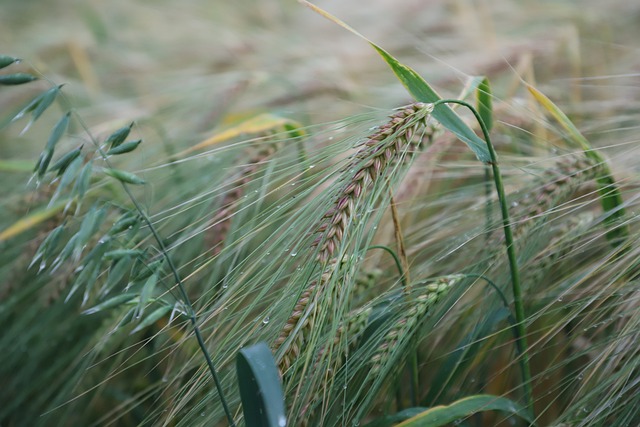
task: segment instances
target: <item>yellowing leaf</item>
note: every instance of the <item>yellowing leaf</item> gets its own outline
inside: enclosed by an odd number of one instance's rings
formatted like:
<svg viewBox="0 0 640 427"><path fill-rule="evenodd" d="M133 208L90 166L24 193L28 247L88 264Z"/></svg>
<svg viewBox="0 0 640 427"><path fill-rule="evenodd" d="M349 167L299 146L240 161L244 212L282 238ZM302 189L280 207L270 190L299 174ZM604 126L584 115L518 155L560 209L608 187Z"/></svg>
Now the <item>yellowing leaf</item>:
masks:
<svg viewBox="0 0 640 427"><path fill-rule="evenodd" d="M64 209L71 202L68 200L64 200L53 206L36 212L35 212L19 220L1 232L0 233L0 243L14 237L36 226L54 216Z"/></svg>
<svg viewBox="0 0 640 427"><path fill-rule="evenodd" d="M178 154L178 157L196 151L207 148L243 135L248 135L263 134L269 132L287 131L291 133L293 128L296 137L304 135L301 124L293 120L266 113L251 118L240 123L212 136L190 148Z"/></svg>
<svg viewBox="0 0 640 427"><path fill-rule="evenodd" d="M603 209L608 215L604 221L607 226L616 226L610 228L607 232L607 237L613 246L617 246L628 237L629 233L628 225L621 223L625 215L624 202L619 188L604 157L599 152L592 148L591 144L580 132L567 116L544 94L532 86L527 84L527 88L536 101L551 114L554 118L564 129L568 135L569 141L580 147L584 152L586 157L590 158L599 163L603 171L597 179L599 193Z"/></svg>

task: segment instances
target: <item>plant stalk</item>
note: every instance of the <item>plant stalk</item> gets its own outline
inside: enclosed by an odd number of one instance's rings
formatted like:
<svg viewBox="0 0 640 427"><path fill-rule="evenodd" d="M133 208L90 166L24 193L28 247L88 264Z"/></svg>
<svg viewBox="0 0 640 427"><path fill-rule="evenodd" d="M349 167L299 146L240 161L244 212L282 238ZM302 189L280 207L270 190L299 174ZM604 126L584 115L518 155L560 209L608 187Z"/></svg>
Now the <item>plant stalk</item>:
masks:
<svg viewBox="0 0 640 427"><path fill-rule="evenodd" d="M529 410L534 416L533 398L530 365L529 361L525 322L526 320L520 282L520 278L514 246L513 236L505 193L496 153L490 138L486 125L475 108L465 101L450 99L445 99L434 102L434 110L438 104L453 103L461 105L469 109L474 115L480 126L490 154L493 174L501 210L506 249L510 269L516 321L515 330L517 334L516 345L519 352L525 398Z"/></svg>
<svg viewBox="0 0 640 427"><path fill-rule="evenodd" d="M234 421L224 395L223 389L214 364L204 342L200 329L197 323L196 315L185 288L176 267L171 258L159 234L148 216L144 211L134 195L130 190L126 183L120 181L123 188L133 204L149 228L155 240L173 275L184 303L188 311L188 316L193 328L200 349L204 356L220 397L221 402L230 427L237 427ZM108 157L102 149L80 116L76 112L75 114L81 126L90 138L107 166L111 167Z"/></svg>

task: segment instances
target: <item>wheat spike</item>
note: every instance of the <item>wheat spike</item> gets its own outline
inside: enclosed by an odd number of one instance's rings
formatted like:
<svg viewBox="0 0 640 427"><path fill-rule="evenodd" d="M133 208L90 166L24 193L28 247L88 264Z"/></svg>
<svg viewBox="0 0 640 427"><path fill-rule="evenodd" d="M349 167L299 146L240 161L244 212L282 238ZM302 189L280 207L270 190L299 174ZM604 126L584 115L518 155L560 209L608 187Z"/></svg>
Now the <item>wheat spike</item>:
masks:
<svg viewBox="0 0 640 427"><path fill-rule="evenodd" d="M365 197L372 186L388 173L389 167L411 158L423 140L427 120L433 108L432 104L416 103L400 109L390 117L391 120L371 134L352 159L346 169L354 171L350 178L340 191L335 203L323 216L319 224L314 231L319 235L311 245L320 247L315 261L324 266L321 278L312 282L300 296L291 315L274 344L276 351L291 338L291 342L280 359L280 371L286 371L300 354L300 350L305 344L312 329L311 310L334 273L338 264L334 256L340 247L349 226L355 215L357 201ZM303 323L298 325L301 318Z"/></svg>
<svg viewBox="0 0 640 427"><path fill-rule="evenodd" d="M397 351L398 347L408 342L410 337L415 333L419 322L428 312L431 307L432 307L446 295L452 286L459 282L465 276L459 275L449 275L430 281L427 285L415 290L419 293L415 298L408 302L410 308L403 308L400 316L386 333L374 351L370 359L371 365L371 374L377 374L382 370Z"/></svg>

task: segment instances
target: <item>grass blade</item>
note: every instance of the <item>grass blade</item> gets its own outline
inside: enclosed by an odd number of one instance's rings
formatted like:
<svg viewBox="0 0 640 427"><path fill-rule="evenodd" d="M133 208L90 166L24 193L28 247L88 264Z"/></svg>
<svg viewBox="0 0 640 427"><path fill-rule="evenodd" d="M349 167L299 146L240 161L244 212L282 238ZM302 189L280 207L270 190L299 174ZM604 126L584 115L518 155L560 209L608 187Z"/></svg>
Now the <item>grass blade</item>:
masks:
<svg viewBox="0 0 640 427"><path fill-rule="evenodd" d="M423 407L411 407L413 408L408 408L394 414L385 416L377 419L367 424L363 427L391 427L396 425L401 422L416 416L422 413L428 409Z"/></svg>
<svg viewBox="0 0 640 427"><path fill-rule="evenodd" d="M20 234L31 229L40 224L53 217L63 210L71 201L67 199L60 202L49 208L37 211L17 221L12 225L6 228L0 232L0 242L3 242Z"/></svg>
<svg viewBox="0 0 640 427"><path fill-rule="evenodd" d="M130 334L133 334L138 332L153 324L157 321L165 316L172 310L172 306L165 305L155 310L146 317L132 330Z"/></svg>
<svg viewBox="0 0 640 427"><path fill-rule="evenodd" d="M598 151L594 150L590 143L581 133L561 109L545 95L531 85L527 85L527 88L534 98L544 109L548 111L567 133L570 141L582 149L587 157L592 159L601 165L603 172L597 179L602 206L604 211L609 214L605 219L605 226L616 225L615 227L610 227L606 235L613 246L616 246L623 242L628 237L629 233L628 225L620 223L625 215L624 202L622 196L608 164Z"/></svg>
<svg viewBox="0 0 640 427"><path fill-rule="evenodd" d="M244 415L247 427L282 427L286 426L284 399L277 367L267 343L261 342L255 345L241 349L236 358L236 366Z"/></svg>
<svg viewBox="0 0 640 427"><path fill-rule="evenodd" d="M334 16L305 0L299 0L300 2L326 18L337 24L368 42L380 55L391 68L398 79L418 102L433 103L442 99L419 74L409 67L401 63L386 51ZM441 103L434 110L432 114L434 118L466 144L483 163L490 163L490 156L486 144L473 132L451 108Z"/></svg>
<svg viewBox="0 0 640 427"><path fill-rule="evenodd" d="M492 93L489 81L486 77L481 80L476 91L477 105L477 109L480 116L484 122L487 129L490 132L493 126L493 114L492 97Z"/></svg>
<svg viewBox="0 0 640 427"><path fill-rule="evenodd" d="M445 425L470 416L476 413L493 410L501 411L518 416L532 424L533 420L523 407L509 399L502 397L490 395L476 395L459 400L447 406L437 406L429 409L416 416L405 421L397 425L397 427L436 427Z"/></svg>
<svg viewBox="0 0 640 427"><path fill-rule="evenodd" d="M88 309L81 313L87 315L93 314L107 309L113 308L138 298L138 295L134 293L125 293L113 297L89 309Z"/></svg>
<svg viewBox="0 0 640 427"><path fill-rule="evenodd" d="M264 113L241 122L236 125L226 129L187 149L177 155L178 157L196 151L207 148L240 136L250 134L261 134L267 132L276 132L282 129L288 132L290 138L300 137L304 135L301 124L295 121L275 115Z"/></svg>

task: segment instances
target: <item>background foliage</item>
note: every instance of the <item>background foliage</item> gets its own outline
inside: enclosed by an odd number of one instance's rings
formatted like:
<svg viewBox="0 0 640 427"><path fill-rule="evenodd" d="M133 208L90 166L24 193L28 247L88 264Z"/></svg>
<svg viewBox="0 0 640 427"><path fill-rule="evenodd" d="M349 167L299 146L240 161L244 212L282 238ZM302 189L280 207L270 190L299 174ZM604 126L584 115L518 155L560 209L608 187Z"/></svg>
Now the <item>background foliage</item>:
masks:
<svg viewBox="0 0 640 427"><path fill-rule="evenodd" d="M10 72L32 72L42 79L23 86L0 86L0 343L0 424L5 425L225 425L224 410L190 323L190 311L163 256L163 245L177 267L236 422L242 422L234 362L239 348L265 340L281 361L287 350L274 345L308 283L325 281L327 290L300 349L286 373L284 387L290 425L383 422L403 410L459 403L456 422L471 425L522 423L502 400L480 403L487 393L526 405L509 313L496 291L477 277L449 275L484 274L513 302L496 197L485 185L485 168L463 144L439 128L420 128L426 145L421 153L403 152L353 209L360 214L330 268L318 262L314 233L364 160L357 149L411 98L368 44L292 1L180 2L88 2L67 0L46 2L34 8L26 2L4 1L0 18L1 53L23 58ZM638 6L626 1L588 2L379 1L366 4L317 2L423 75L444 97L465 96L474 104L473 76L488 75L493 88L493 139L501 160L521 269L536 421L540 425L635 425L639 420L637 235L638 164ZM602 210L596 181L605 159L620 187L626 213L613 224ZM585 156L573 135L534 99L521 80L534 85L557 103L602 157ZM58 178L55 171L32 177L33 168L48 142L56 147L50 166L80 146L81 153ZM35 112L10 122L35 96L54 90L57 99L23 132ZM402 255L389 206L393 194L407 258L401 256L404 279L388 252L367 248L383 244ZM114 150L114 131L131 128L124 144L142 140L132 153L112 154L107 165L95 145ZM119 182L140 184L128 188L150 222L146 223ZM629 239L612 243L607 234L628 227ZM454 283L432 301L435 283ZM468 408L474 405L504 411L479 413ZM459 108L457 112L477 129L470 113ZM161 238L154 241L150 224Z"/></svg>

